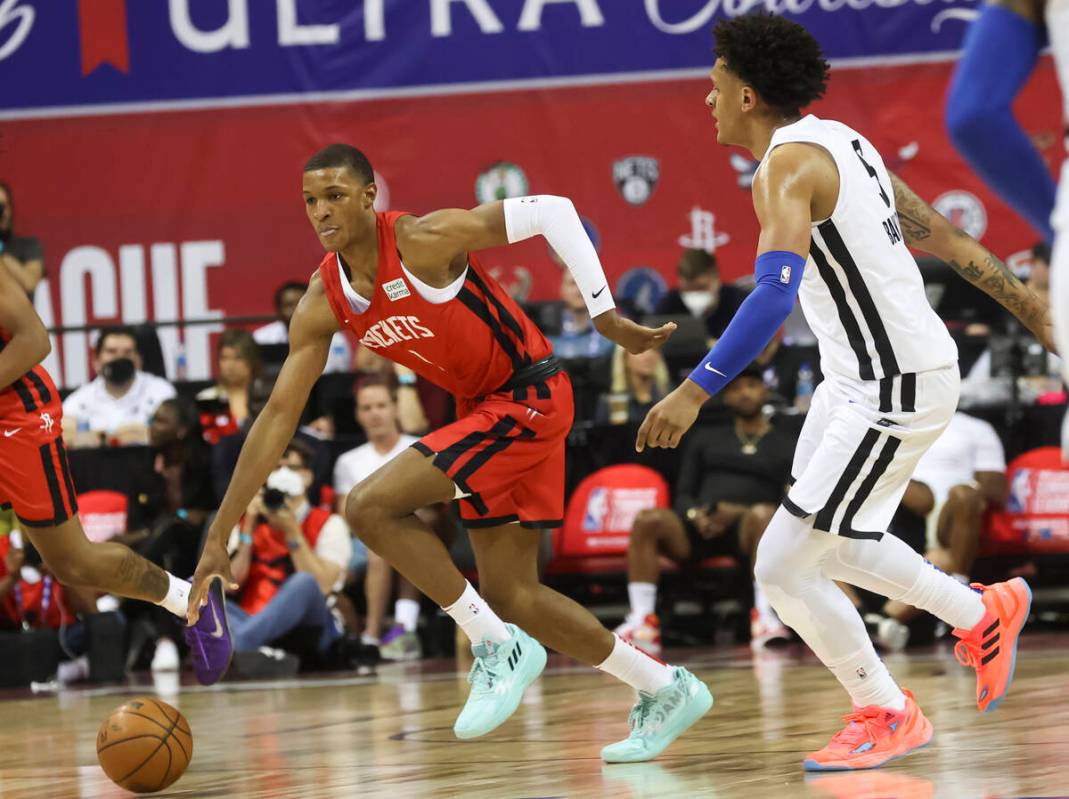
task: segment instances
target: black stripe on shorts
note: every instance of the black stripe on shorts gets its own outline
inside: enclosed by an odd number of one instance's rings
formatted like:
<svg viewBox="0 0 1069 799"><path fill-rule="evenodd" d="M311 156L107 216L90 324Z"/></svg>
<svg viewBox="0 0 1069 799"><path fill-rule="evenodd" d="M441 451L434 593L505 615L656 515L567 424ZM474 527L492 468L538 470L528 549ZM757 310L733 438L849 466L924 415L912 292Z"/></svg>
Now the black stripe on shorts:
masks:
<svg viewBox="0 0 1069 799"><path fill-rule="evenodd" d="M857 477L870 455L881 434L878 430L869 428L866 432L860 444L846 466L823 509L818 512L814 521L814 528L823 531L832 532L832 522L850 486Z"/></svg>
<svg viewBox="0 0 1069 799"><path fill-rule="evenodd" d="M25 374L29 381L33 383L37 390L43 405L49 404L52 399L52 394L45 383L34 369Z"/></svg>
<svg viewBox="0 0 1069 799"><path fill-rule="evenodd" d="M55 443L65 485L67 490L67 500L73 517L78 511L77 496L73 482L72 475L66 450L61 436L55 440Z"/></svg>
<svg viewBox="0 0 1069 799"><path fill-rule="evenodd" d="M39 449L42 464L53 506L53 524L58 524L66 520L68 516L59 479L53 461L51 444L44 444Z"/></svg>
<svg viewBox="0 0 1069 799"><path fill-rule="evenodd" d="M463 526L468 529L476 529L485 528L514 523L519 521L519 516L512 514L507 516L477 519L473 520L461 518L460 521Z"/></svg>
<svg viewBox="0 0 1069 799"><path fill-rule="evenodd" d="M28 412L32 412L37 409L37 405L28 386L24 381L24 377L21 377L11 385L14 390L22 402L24 409Z"/></svg>
<svg viewBox="0 0 1069 799"><path fill-rule="evenodd" d="M901 377L901 410L905 412L915 412L916 394L916 373L904 373Z"/></svg>
<svg viewBox="0 0 1069 799"><path fill-rule="evenodd" d="M563 519L554 519L550 520L521 521L520 526L526 529L530 529L534 530L558 528L563 526Z"/></svg>
<svg viewBox="0 0 1069 799"><path fill-rule="evenodd" d="M458 470L453 479L459 484L463 481L467 481L476 471L487 463L491 458L511 445L519 437L529 437L526 433L533 435L533 431L523 429L518 436L507 437L507 433L519 425L512 417L505 416L490 430L490 435L496 439L483 449L473 455L463 467Z"/></svg>
<svg viewBox="0 0 1069 799"><path fill-rule="evenodd" d="M892 436L888 436L871 470L859 486L855 495L847 507L841 522L839 532L848 537L857 537L870 538L875 535L875 541L883 537L883 532L872 534L861 534L853 529L853 520L860 508L870 496L876 485L886 472L891 463L901 443L901 439Z"/></svg>

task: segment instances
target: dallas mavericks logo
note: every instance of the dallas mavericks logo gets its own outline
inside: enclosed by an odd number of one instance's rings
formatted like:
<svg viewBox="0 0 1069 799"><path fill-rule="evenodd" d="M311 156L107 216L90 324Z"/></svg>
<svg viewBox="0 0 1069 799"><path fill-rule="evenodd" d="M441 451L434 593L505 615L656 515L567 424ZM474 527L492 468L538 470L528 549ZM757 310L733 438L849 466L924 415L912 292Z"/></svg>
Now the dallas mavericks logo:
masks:
<svg viewBox="0 0 1069 799"><path fill-rule="evenodd" d="M613 163L613 177L618 189L625 200L633 206L639 206L645 204L651 196L659 180L659 163L657 159L649 156L630 156L618 160Z"/></svg>

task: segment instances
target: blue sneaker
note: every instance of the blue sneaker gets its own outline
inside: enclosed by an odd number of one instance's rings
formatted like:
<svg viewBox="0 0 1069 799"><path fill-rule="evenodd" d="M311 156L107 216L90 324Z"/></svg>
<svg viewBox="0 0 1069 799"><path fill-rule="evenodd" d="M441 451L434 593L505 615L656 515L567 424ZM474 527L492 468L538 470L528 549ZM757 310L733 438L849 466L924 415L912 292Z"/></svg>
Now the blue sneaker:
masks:
<svg viewBox="0 0 1069 799"><path fill-rule="evenodd" d="M209 587L206 606L202 608L198 621L193 625L184 627L184 637L190 649L192 662L196 679L203 685L213 685L221 679L229 667L234 649L232 638L227 620L225 601L223 597L221 580L217 579L212 581Z"/></svg>
<svg viewBox="0 0 1069 799"><path fill-rule="evenodd" d="M673 683L654 694L639 692L639 700L632 710L628 720L631 732L627 739L604 747L601 753L602 759L608 763L644 762L655 758L678 737L710 710L713 704L713 697L707 686L684 668L673 667Z"/></svg>
<svg viewBox="0 0 1069 799"><path fill-rule="evenodd" d="M468 678L471 688L468 699L454 726L454 734L461 739L475 738L487 734L505 722L516 710L526 689L543 671L547 658L545 649L535 640L515 625L505 624L512 636L508 641L498 644L487 640L472 647L474 659Z"/></svg>

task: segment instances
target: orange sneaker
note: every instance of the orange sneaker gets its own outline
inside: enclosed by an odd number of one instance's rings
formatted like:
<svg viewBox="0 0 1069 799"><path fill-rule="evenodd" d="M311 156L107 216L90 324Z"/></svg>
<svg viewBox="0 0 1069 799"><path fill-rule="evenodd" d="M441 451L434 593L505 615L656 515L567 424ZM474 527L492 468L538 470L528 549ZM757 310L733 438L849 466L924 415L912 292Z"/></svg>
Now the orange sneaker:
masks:
<svg viewBox="0 0 1069 799"><path fill-rule="evenodd" d="M982 598L987 611L983 619L971 630L954 629L953 634L960 639L955 648L955 656L962 665L975 667L977 674L977 705L982 712L993 712L1003 699L1013 681L1019 634L1027 620L1031 602L1031 590L1022 578L1018 577L1008 581L985 586L976 583L972 586L982 591Z"/></svg>
<svg viewBox="0 0 1069 799"><path fill-rule="evenodd" d="M846 727L836 734L824 748L807 756L803 762L806 771L837 771L876 768L891 760L905 755L928 744L933 736L932 725L922 713L911 693L903 688L907 705L900 711L873 705L860 708L845 716Z"/></svg>

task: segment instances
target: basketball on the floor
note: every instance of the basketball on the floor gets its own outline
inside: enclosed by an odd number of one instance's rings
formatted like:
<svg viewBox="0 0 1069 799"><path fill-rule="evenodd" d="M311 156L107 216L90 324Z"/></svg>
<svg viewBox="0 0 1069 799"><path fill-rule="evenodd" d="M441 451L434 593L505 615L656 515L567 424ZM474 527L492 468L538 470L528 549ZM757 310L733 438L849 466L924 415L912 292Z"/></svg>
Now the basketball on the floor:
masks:
<svg viewBox="0 0 1069 799"><path fill-rule="evenodd" d="M192 756L193 741L189 723L178 710L166 703L151 697L139 697L129 701L113 711L100 727L97 738L97 750L99 763L107 776L122 788L135 793L149 793L162 790L174 783L185 771Z"/></svg>

